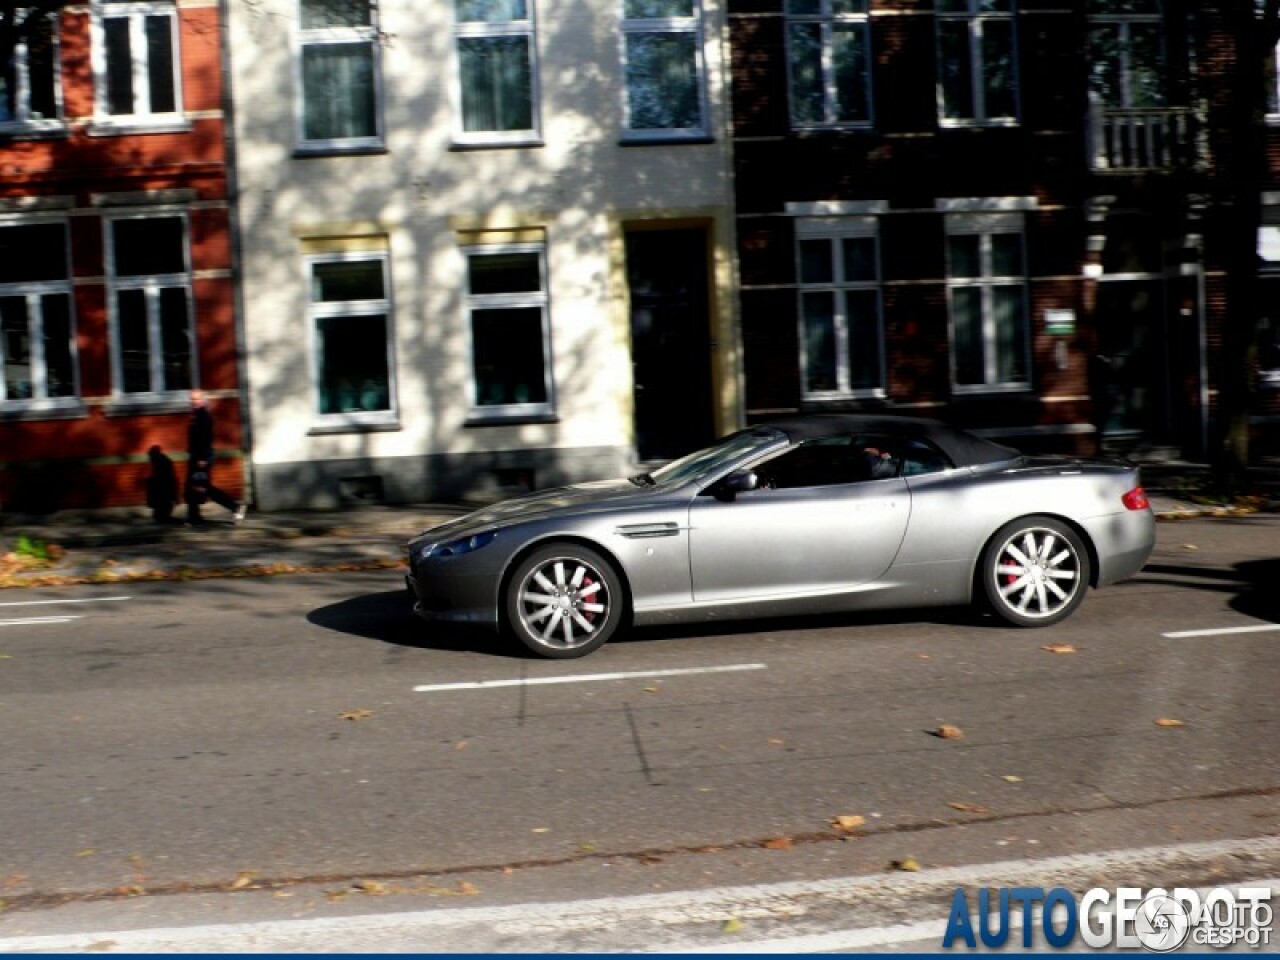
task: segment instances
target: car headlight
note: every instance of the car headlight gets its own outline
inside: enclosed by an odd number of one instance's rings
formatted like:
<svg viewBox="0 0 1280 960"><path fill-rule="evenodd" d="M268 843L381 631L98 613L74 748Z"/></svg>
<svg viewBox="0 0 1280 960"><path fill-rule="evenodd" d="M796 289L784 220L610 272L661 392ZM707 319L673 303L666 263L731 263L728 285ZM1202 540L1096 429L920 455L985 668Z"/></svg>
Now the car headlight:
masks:
<svg viewBox="0 0 1280 960"><path fill-rule="evenodd" d="M449 541L438 542L427 545L418 555L418 560L424 560L432 558L460 556L481 548L492 542L497 536L497 531L489 531Z"/></svg>

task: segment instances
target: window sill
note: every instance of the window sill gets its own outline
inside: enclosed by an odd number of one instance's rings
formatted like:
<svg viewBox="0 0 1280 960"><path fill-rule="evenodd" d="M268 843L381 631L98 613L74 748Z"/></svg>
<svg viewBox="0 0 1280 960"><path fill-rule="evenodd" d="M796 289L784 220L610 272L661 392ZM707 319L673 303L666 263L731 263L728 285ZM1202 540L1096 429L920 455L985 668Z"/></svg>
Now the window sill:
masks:
<svg viewBox="0 0 1280 960"><path fill-rule="evenodd" d="M114 120L95 120L88 128L88 135L92 137L102 137L182 133L190 132L193 128L192 123L185 117L160 120L132 120L128 119Z"/></svg>
<svg viewBox="0 0 1280 960"><path fill-rule="evenodd" d="M449 149L454 152L518 148L540 148L546 145L541 135L531 134L520 138L500 139L483 139L455 138Z"/></svg>
<svg viewBox="0 0 1280 960"><path fill-rule="evenodd" d="M340 143L328 143L321 145L300 144L293 150L293 156L299 159L344 156L359 156L382 155L388 154L389 150L385 144L381 142L374 143L362 142L358 144L345 145Z"/></svg>
<svg viewBox="0 0 1280 960"><path fill-rule="evenodd" d="M70 130L64 123L56 123L26 124L0 124L0 140L41 140L64 139L70 135Z"/></svg>
<svg viewBox="0 0 1280 960"><path fill-rule="evenodd" d="M12 401L0 402L0 422L84 419L88 414L88 409L79 398L71 400L43 401Z"/></svg>
<svg viewBox="0 0 1280 960"><path fill-rule="evenodd" d="M513 426L535 424L553 424L561 422L556 413L482 413L473 411L463 424L464 428Z"/></svg>
<svg viewBox="0 0 1280 960"><path fill-rule="evenodd" d="M620 147L638 147L712 144L716 140L710 135L702 132L692 133L653 131L643 133L635 132L624 134L618 142Z"/></svg>
<svg viewBox="0 0 1280 960"><path fill-rule="evenodd" d="M102 408L104 415L108 417L133 416L141 414L163 414L188 413L191 408L189 392L184 390L176 394L148 394L117 396L110 399Z"/></svg>
<svg viewBox="0 0 1280 960"><path fill-rule="evenodd" d="M1026 383L1019 384L960 386L952 385L953 399L960 401L969 398L981 399L995 395L1001 396L1022 395L1019 399L1039 399L1034 393L1031 385Z"/></svg>
<svg viewBox="0 0 1280 960"><path fill-rule="evenodd" d="M861 134L874 133L875 129L874 124L870 122L861 123L818 125L792 125L792 131L795 136L802 138L823 138Z"/></svg>
<svg viewBox="0 0 1280 960"><path fill-rule="evenodd" d="M365 418L350 417L346 418L338 417L316 421L307 431L307 436L323 436L343 434L362 434L399 431L403 429L399 419L393 413Z"/></svg>

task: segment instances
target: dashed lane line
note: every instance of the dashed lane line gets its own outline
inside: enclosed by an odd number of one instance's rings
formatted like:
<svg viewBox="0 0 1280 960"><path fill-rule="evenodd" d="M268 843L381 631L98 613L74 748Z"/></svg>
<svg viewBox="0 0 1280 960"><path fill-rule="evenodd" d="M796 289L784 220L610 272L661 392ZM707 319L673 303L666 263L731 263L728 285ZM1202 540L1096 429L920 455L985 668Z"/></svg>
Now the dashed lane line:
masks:
<svg viewBox="0 0 1280 960"><path fill-rule="evenodd" d="M1263 632L1280 631L1280 624L1261 624L1252 626L1224 628L1213 628L1183 631L1167 632L1161 634L1164 638L1177 639L1217 636L1222 636Z"/></svg>
<svg viewBox="0 0 1280 960"><path fill-rule="evenodd" d="M44 617L0 620L0 626L34 625L67 623L82 618L78 616L64 616L60 617Z"/></svg>
<svg viewBox="0 0 1280 960"><path fill-rule="evenodd" d="M706 667L633 672L622 672L508 679L502 680L460 682L439 684L419 685L413 688L414 692L439 692L461 690L471 690L614 680L647 679L677 676L747 671L768 669L764 662Z"/></svg>
<svg viewBox="0 0 1280 960"><path fill-rule="evenodd" d="M0 602L0 607L39 606L44 605L80 604L130 600L132 596L108 596L110 597L63 599L50 599Z"/></svg>

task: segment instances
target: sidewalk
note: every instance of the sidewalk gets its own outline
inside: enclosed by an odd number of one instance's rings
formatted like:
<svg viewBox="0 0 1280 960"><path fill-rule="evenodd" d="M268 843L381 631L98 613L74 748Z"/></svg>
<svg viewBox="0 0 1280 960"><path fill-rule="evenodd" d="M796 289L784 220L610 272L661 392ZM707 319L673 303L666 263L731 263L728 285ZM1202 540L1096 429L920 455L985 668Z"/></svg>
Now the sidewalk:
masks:
<svg viewBox="0 0 1280 960"><path fill-rule="evenodd" d="M192 529L180 523L155 524L146 508L64 511L41 517L0 513L0 587L256 576L273 574L396 568L402 565L406 542L419 532L473 509L480 504L429 503L425 504L353 506L334 511L283 511L249 514L243 525L234 526L225 511L206 509L207 525ZM1208 503L1194 494L1200 485L1195 465L1144 466L1144 481L1159 520L1280 510L1280 487L1232 508Z"/></svg>

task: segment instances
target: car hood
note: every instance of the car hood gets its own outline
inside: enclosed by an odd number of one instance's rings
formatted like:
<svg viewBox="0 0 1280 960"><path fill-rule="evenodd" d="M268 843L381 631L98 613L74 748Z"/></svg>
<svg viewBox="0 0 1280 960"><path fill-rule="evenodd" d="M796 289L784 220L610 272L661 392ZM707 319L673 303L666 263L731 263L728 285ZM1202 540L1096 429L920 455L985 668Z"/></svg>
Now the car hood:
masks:
<svg viewBox="0 0 1280 960"><path fill-rule="evenodd" d="M639 486L624 478L566 486L515 497L477 510L423 532L417 539L427 537L438 540L444 537L462 536L481 529L488 529L564 512L614 508L651 497L654 489L650 486Z"/></svg>

